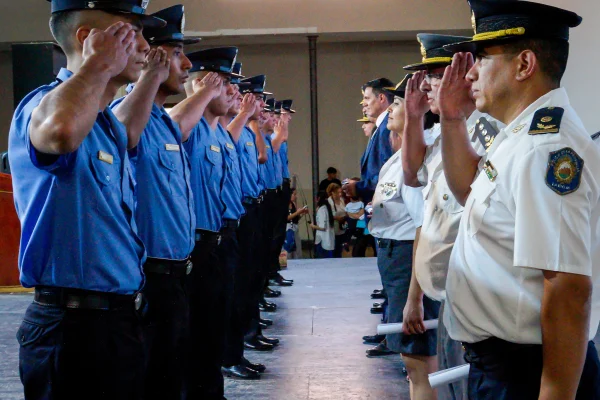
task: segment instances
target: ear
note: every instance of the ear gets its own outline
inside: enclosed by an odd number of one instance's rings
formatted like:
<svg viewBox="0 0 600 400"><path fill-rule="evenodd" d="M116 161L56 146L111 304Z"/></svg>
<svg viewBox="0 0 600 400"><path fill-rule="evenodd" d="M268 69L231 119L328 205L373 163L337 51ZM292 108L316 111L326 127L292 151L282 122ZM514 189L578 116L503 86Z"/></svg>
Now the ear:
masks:
<svg viewBox="0 0 600 400"><path fill-rule="evenodd" d="M387 101L387 100L386 96L382 93L381 92L378 96L378 99L380 103L383 103Z"/></svg>
<svg viewBox="0 0 600 400"><path fill-rule="evenodd" d="M85 25L78 27L76 34L76 45L81 48L83 48L83 44L86 38L90 35L91 29L89 26Z"/></svg>
<svg viewBox="0 0 600 400"><path fill-rule="evenodd" d="M535 72L539 69L539 64L536 56L534 52L530 50L524 50L519 54L515 57L516 69L516 77L517 81L522 82L532 77Z"/></svg>

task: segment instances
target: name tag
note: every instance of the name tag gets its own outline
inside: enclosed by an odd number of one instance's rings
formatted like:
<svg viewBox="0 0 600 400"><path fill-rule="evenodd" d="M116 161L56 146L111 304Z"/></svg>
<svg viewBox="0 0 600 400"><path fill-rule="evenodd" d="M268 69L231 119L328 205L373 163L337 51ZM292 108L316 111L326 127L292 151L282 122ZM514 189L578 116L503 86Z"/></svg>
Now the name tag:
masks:
<svg viewBox="0 0 600 400"><path fill-rule="evenodd" d="M254 143L252 142L247 142L246 145L250 147L253 147L254 145Z"/></svg>
<svg viewBox="0 0 600 400"><path fill-rule="evenodd" d="M213 145L211 145L210 147L210 151L211 150L215 152L220 153L220 147Z"/></svg>
<svg viewBox="0 0 600 400"><path fill-rule="evenodd" d="M272 148L268 145L266 145L267 150L268 149L270 149Z"/></svg>
<svg viewBox="0 0 600 400"><path fill-rule="evenodd" d="M179 152L180 150L180 146L175 144L165 144L165 149L168 151L175 151Z"/></svg>
<svg viewBox="0 0 600 400"><path fill-rule="evenodd" d="M234 148L234 146L230 143L226 143L227 148L231 149L232 151Z"/></svg>
<svg viewBox="0 0 600 400"><path fill-rule="evenodd" d="M111 154L101 151L99 151L98 154L98 159L109 164L113 164L114 160L114 158Z"/></svg>

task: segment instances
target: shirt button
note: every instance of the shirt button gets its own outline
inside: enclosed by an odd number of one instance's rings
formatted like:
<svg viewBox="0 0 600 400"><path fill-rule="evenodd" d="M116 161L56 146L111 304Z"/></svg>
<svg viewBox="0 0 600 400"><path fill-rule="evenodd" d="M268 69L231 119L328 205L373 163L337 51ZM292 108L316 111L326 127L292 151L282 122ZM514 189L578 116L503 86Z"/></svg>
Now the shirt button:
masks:
<svg viewBox="0 0 600 400"><path fill-rule="evenodd" d="M107 181L110 181L110 177L108 174L106 177Z"/></svg>
<svg viewBox="0 0 600 400"><path fill-rule="evenodd" d="M450 197L446 194L445 195L444 193L443 198L446 202L449 198Z"/></svg>

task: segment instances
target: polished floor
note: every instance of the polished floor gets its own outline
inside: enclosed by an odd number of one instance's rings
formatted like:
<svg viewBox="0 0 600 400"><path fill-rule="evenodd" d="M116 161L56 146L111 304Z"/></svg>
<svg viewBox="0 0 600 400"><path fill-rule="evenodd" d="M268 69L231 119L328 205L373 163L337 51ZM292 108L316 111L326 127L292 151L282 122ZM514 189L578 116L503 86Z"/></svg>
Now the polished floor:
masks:
<svg viewBox="0 0 600 400"><path fill-rule="evenodd" d="M283 274L287 278L296 280L294 286L281 288L283 295L275 301L279 307L277 312L263 315L275 321L275 325L265 331L266 335L280 338L282 344L275 350L269 353L246 351L246 357L252 361L266 364L268 368L260 381L226 380L226 396L229 400L244 399L285 400L408 399L408 385L402 372L402 365L399 356L390 356L377 359L367 359L364 352L370 347L362 344L361 336L374 333L380 316L368 314L372 301L369 297L371 290L381 287L375 259L344 259L334 260L293 260ZM15 334L25 309L31 300L31 295L7 295L0 295L0 400L17 400L23 398L17 367L17 354L18 350Z"/></svg>

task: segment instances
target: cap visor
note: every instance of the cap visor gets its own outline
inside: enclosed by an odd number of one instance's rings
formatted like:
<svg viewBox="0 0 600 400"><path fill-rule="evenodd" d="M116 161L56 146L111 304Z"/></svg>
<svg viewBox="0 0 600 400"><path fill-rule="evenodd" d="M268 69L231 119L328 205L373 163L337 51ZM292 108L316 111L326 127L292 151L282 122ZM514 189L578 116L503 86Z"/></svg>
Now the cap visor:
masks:
<svg viewBox="0 0 600 400"><path fill-rule="evenodd" d="M394 96L404 98L405 94L405 90L392 90L385 88L384 87L384 91Z"/></svg>
<svg viewBox="0 0 600 400"><path fill-rule="evenodd" d="M474 40L445 45L443 49L452 53L467 52L475 53L479 51L484 48L489 47L507 42L522 39L524 38L521 36L508 36L510 37L497 38L486 40Z"/></svg>
<svg viewBox="0 0 600 400"><path fill-rule="evenodd" d="M424 70L433 69L450 65L450 63L417 63L415 64L408 65L402 68L405 70L412 71L417 71Z"/></svg>
<svg viewBox="0 0 600 400"><path fill-rule="evenodd" d="M164 20L160 18L151 15L133 14L132 15L138 16L141 23L143 27L152 28L161 28L166 26L167 22Z"/></svg>
<svg viewBox="0 0 600 400"><path fill-rule="evenodd" d="M185 39L181 42L185 45L189 45L197 43L201 41L201 38L188 38L190 39Z"/></svg>

